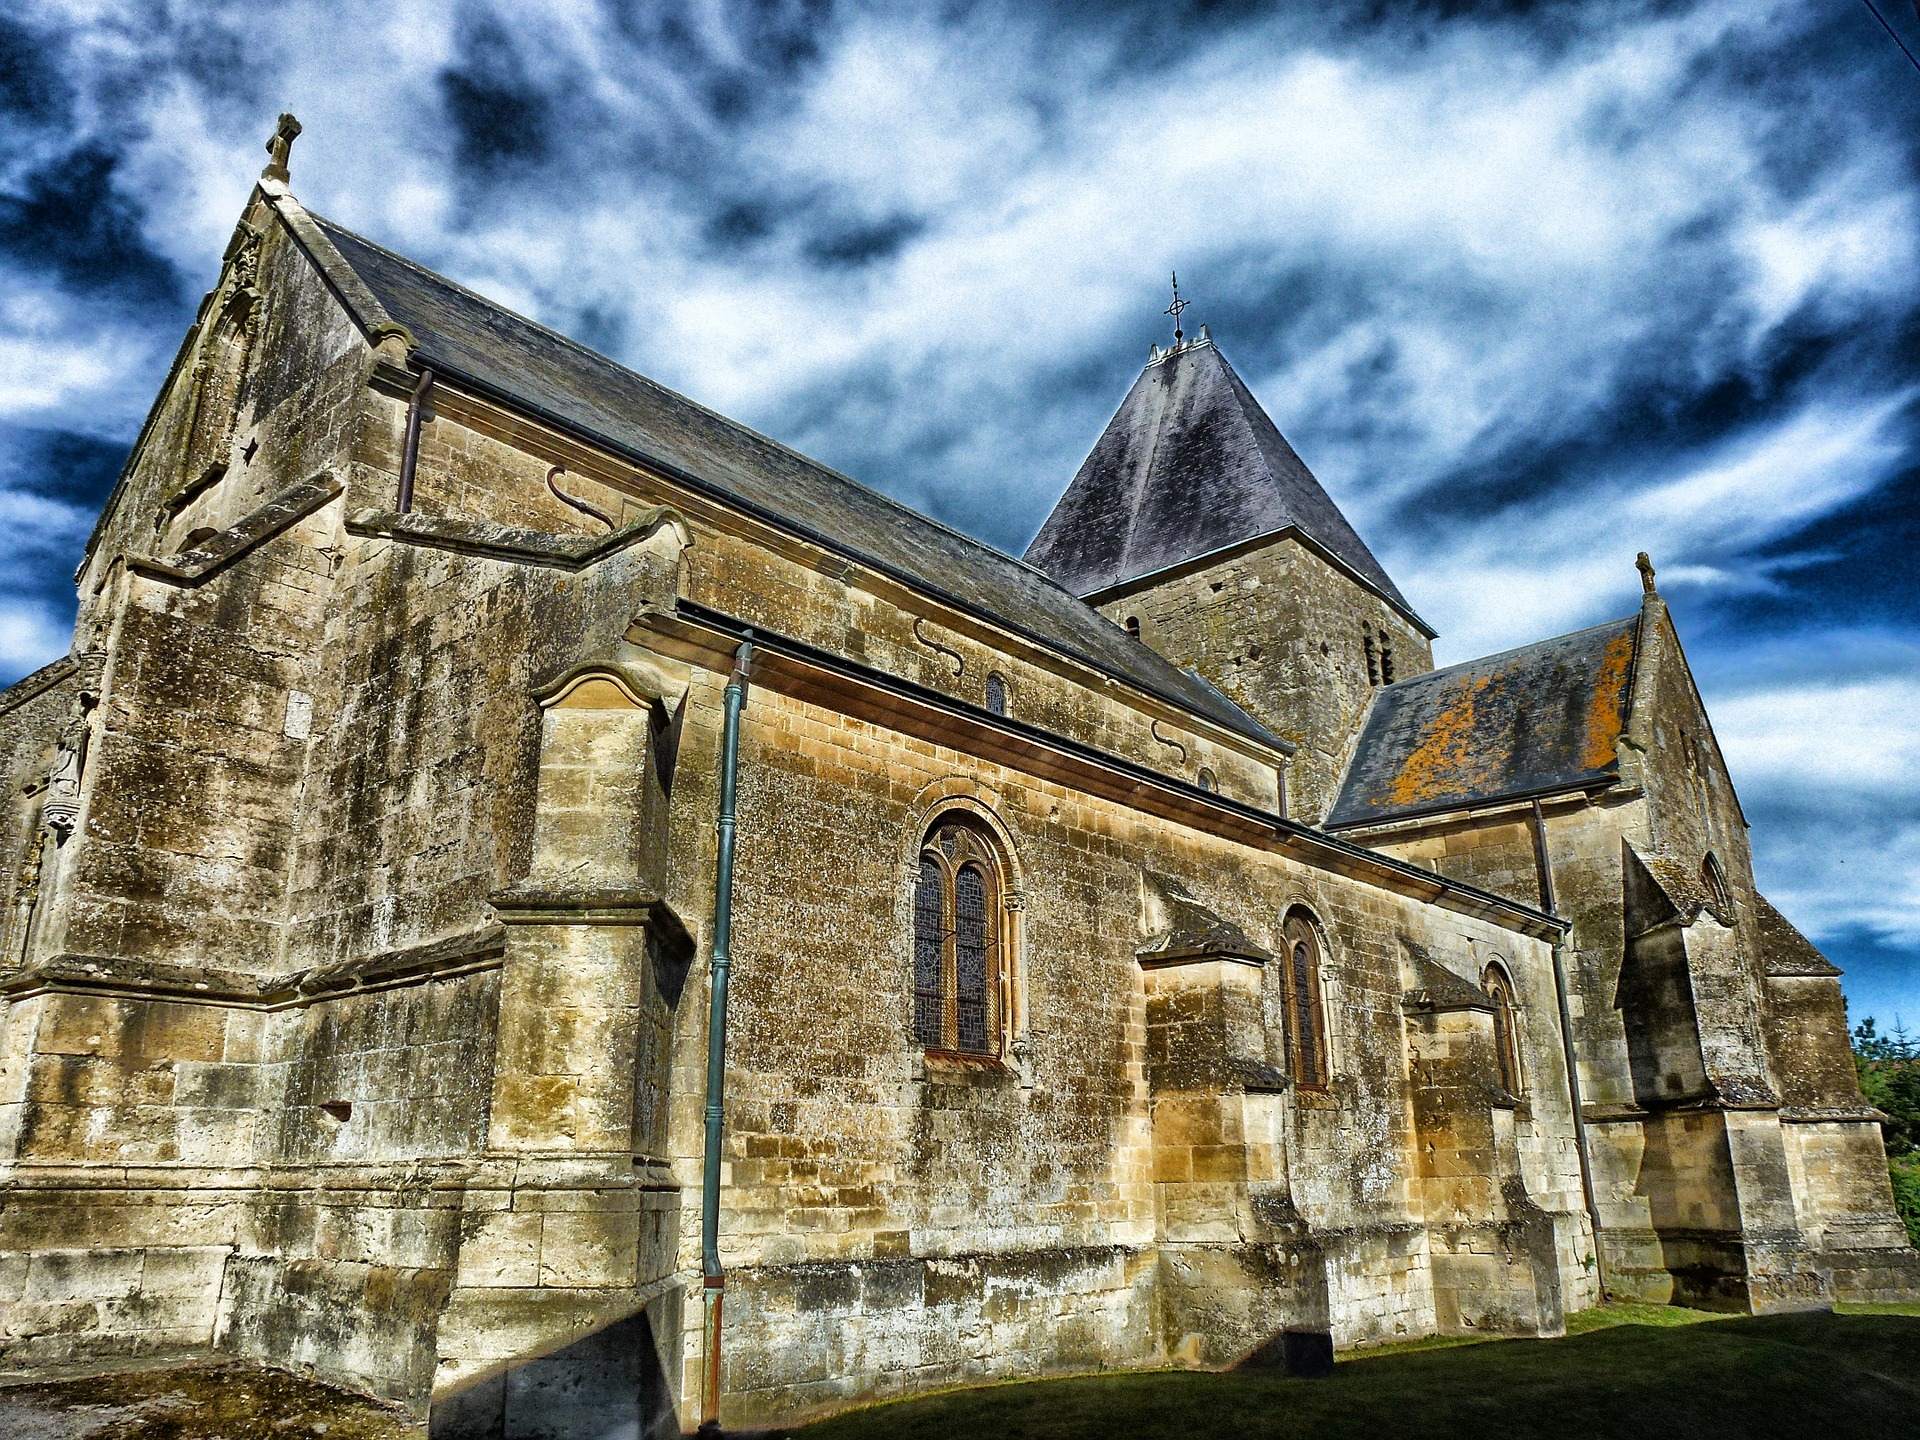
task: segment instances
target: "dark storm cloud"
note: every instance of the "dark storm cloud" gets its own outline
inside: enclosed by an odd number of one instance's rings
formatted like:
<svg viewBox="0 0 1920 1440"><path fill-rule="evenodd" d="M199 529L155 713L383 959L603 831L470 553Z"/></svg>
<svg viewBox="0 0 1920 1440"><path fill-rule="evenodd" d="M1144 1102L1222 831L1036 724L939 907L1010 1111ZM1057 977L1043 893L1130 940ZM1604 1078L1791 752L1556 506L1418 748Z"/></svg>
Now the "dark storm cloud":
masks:
<svg viewBox="0 0 1920 1440"><path fill-rule="evenodd" d="M0 15L0 116L45 124L64 116L70 101L70 90L55 60L32 30L14 21Z"/></svg>
<svg viewBox="0 0 1920 1440"><path fill-rule="evenodd" d="M179 3L75 19L34 10L25 44L0 40L0 422L0 515L18 534L0 607L0 662L16 673L64 646L65 583L116 450L127 443L228 237L277 109L302 115L294 188L313 207L1001 547L1020 550L1158 340L1170 269L1228 355L1459 659L1631 610L1636 548L1652 549L1757 831L1763 885L1791 916L1883 976L1920 954L1920 787L1883 778L1920 771L1920 641L1912 549L1920 534L1920 81L1861 6L1737 0L1327 0L1320 4L622 4ZM1810 768L1799 734L1837 735Z"/></svg>
<svg viewBox="0 0 1920 1440"><path fill-rule="evenodd" d="M556 119L554 97L528 74L525 59L506 27L497 19L486 17L461 27L458 62L441 73L440 84L444 108L455 129L457 155L462 166L488 172L502 166L530 166L549 156Z"/></svg>
<svg viewBox="0 0 1920 1440"><path fill-rule="evenodd" d="M178 299L179 278L170 263L146 245L142 207L126 198L113 184L117 157L92 144L60 156L26 175L15 194L0 194L0 267L47 275L66 288L96 294L109 293L130 303L161 302Z"/></svg>

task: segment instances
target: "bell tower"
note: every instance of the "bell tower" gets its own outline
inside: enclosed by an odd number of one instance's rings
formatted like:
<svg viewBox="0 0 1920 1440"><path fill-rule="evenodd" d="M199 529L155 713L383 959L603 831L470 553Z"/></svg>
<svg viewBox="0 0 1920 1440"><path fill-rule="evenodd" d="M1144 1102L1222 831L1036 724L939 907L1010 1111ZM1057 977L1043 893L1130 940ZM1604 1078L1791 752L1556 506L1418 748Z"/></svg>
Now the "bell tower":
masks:
<svg viewBox="0 0 1920 1440"><path fill-rule="evenodd" d="M1290 770L1289 799L1292 817L1318 823L1329 807L1374 692L1381 686L1431 669L1432 629L1421 619L1202 327L1197 337L1153 349L1148 363L1026 552L1025 559L1174 662L1197 672L1298 749Z"/></svg>

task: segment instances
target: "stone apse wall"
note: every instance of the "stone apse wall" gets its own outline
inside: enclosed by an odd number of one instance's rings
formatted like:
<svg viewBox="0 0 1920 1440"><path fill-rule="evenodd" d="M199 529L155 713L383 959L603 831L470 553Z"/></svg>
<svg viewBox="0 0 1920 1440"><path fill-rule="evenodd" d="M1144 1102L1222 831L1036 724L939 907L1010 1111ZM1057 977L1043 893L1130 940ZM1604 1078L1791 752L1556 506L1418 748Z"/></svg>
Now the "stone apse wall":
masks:
<svg viewBox="0 0 1920 1440"><path fill-rule="evenodd" d="M1288 1322L1331 1331L1339 1343L1475 1326L1549 1333L1595 1294L1543 924L1520 911L1258 819L1277 805L1276 753L1087 673L1065 658L451 386L425 411L413 513L394 508L410 385L401 337L359 334L320 285L297 210L260 195L88 558L76 655L0 698L15 873L0 1027L0 1310L7 1367L211 1348L293 1365L436 1413L441 1432L510 1432L584 1373L619 1379L579 1402L662 1428L691 1415L698 1355L697 1186L721 693L730 645L687 618L687 600L911 683L905 696L771 643L756 670L743 728L723 1251L730 1273L724 1416L747 1421L982 1375L1160 1363L1231 1364ZM928 825L962 811L1003 857L1005 961L995 1056L962 1064L912 1042L911 871ZM1328 1084L1289 1087L1273 998L1282 921L1297 910L1321 937ZM1245 936L1244 951L1148 965L1156 885ZM1519 992L1521 1094L1494 1085L1494 1026L1478 977L1497 958ZM614 517L612 531L552 498L552 466ZM988 674L1002 677L1017 730L981 711Z"/></svg>

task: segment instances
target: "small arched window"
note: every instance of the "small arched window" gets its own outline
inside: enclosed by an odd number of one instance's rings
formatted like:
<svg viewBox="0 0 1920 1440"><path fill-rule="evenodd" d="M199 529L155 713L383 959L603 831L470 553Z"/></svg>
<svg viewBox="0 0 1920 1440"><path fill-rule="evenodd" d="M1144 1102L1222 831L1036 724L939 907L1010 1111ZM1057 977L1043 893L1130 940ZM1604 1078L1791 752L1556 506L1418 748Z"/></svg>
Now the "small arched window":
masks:
<svg viewBox="0 0 1920 1440"><path fill-rule="evenodd" d="M1128 636L1138 639L1141 634L1141 624L1138 615L1128 615L1125 620L1125 628Z"/></svg>
<svg viewBox="0 0 1920 1440"><path fill-rule="evenodd" d="M957 819L936 824L922 845L913 897L914 1036L928 1050L980 1056L998 1055L1002 955L999 867L989 842L975 827Z"/></svg>
<svg viewBox="0 0 1920 1440"><path fill-rule="evenodd" d="M1207 767L1202 766L1198 774L1198 784L1200 789L1212 793L1218 793L1218 781L1214 771Z"/></svg>
<svg viewBox="0 0 1920 1440"><path fill-rule="evenodd" d="M1512 983L1503 967L1496 963L1487 965L1482 977L1482 988L1494 1005L1494 1019L1498 1087L1507 1095L1517 1098L1523 1093L1519 1057L1517 1016Z"/></svg>
<svg viewBox="0 0 1920 1440"><path fill-rule="evenodd" d="M1321 946L1317 928L1304 910L1295 909L1283 925L1281 968L1288 1064L1296 1086L1302 1090L1317 1091L1327 1088L1328 1071L1321 975Z"/></svg>
<svg viewBox="0 0 1920 1440"><path fill-rule="evenodd" d="M1363 644L1368 678L1370 685L1378 685L1380 681L1379 659L1375 641L1371 632L1363 632Z"/></svg>
<svg viewBox="0 0 1920 1440"><path fill-rule="evenodd" d="M1733 916L1732 900L1723 870L1717 857L1709 851L1702 861L1701 878L1708 900L1709 906L1716 917L1730 924Z"/></svg>
<svg viewBox="0 0 1920 1440"><path fill-rule="evenodd" d="M989 673L986 684L986 708L990 713L1003 716L1007 714L1007 689L1004 677L997 672Z"/></svg>

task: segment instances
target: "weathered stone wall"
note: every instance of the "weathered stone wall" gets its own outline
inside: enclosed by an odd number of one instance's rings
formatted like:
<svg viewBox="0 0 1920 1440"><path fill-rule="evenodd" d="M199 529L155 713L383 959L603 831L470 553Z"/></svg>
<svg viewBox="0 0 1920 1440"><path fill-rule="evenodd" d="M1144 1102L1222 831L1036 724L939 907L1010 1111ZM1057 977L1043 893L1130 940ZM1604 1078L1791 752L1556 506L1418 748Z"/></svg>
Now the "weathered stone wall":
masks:
<svg viewBox="0 0 1920 1440"><path fill-rule="evenodd" d="M211 1345L320 1372L420 1407L432 1393L486 1426L626 1324L658 1348L643 1381L692 1406L706 967L689 935L711 928L722 673L674 648L682 596L978 707L998 674L1015 718L1124 760L1267 810L1279 803L1273 754L1027 642L447 387L428 400L412 516L396 515L405 379L350 326L279 225L261 209L208 313L227 320L243 283L256 326L221 426L193 407L193 355L163 401L89 561L83 630L106 656L80 815L0 1032L0 1134L8 1138L0 1237L6 1356L23 1364ZM785 1416L859 1397L996 1374L1237 1357L1280 1318L1330 1328L1341 1345L1469 1323L1548 1329L1586 1297L1577 1172L1544 942L1367 876L1315 867L1259 824L1188 796L1178 819L1143 809L1144 781L1094 792L1025 764L795 686L756 679L743 723L722 1240L730 1277L726 1419ZM1290 906L1305 905L1325 936L1326 1091L1248 1089L1244 1078L1151 1077L1144 879L1150 871L1272 951ZM1393 631L1403 674L1427 665L1424 642L1304 549L1285 545L1196 580L1194 633L1246 641L1244 688L1282 714L1339 671L1340 718L1307 735L1309 795L1323 801L1365 701L1355 616ZM1009 958L993 1055L930 1055L912 1040L911 877L930 822L961 808L1001 852ZM1422 1185L1406 1009L1415 951L1467 986L1498 955L1519 990L1526 1114L1496 1106L1473 1082L1485 1048L1463 1043L1422 1124L1467 1127L1503 1183L1438 1199ZM0 751L30 774L76 703L71 685L0 710ZM1238 1059L1283 1058L1272 963L1237 977ZM609 509L620 533L588 555L604 528L551 496L546 473L564 462L563 487ZM263 505L325 470L331 483L256 532ZM1485 1237L1518 1247L1528 1303ZM1438 1303L1431 1235L1455 1258Z"/></svg>
<svg viewBox="0 0 1920 1440"><path fill-rule="evenodd" d="M1196 669L1272 730L1299 747L1289 766L1289 804L1294 818L1316 823L1330 808L1375 688L1385 680L1380 651L1384 644L1393 678L1403 679L1433 669L1430 642L1404 616L1295 539L1287 537L1239 549L1218 561L1148 587L1100 597L1100 611L1121 624L1136 617L1142 640L1178 664Z"/></svg>
<svg viewBox="0 0 1920 1440"><path fill-rule="evenodd" d="M1600 795L1548 798L1543 812L1559 912L1573 922L1566 954L1569 994L1610 1287L1621 1296L1772 1308L1819 1302L1827 1285L1806 1247L1819 1247L1844 1296L1889 1294L1910 1281L1885 1248L1895 1234L1880 1188L1859 1100L1837 986L1830 978L1766 978L1745 823L1665 607L1653 597L1643 616L1629 729L1621 744L1623 784ZM1518 809L1411 822L1368 832L1368 844L1439 872L1534 904L1542 901L1530 829ZM1729 904L1719 903L1705 872L1710 853L1724 879ZM1820 1227L1829 1204L1838 1218L1830 1241Z"/></svg>
<svg viewBox="0 0 1920 1440"><path fill-rule="evenodd" d="M1010 1371L1137 1363L1183 1343L1137 1311L1139 1257L1156 1241L1154 1137L1144 1078L1145 994L1138 964L1140 869L1165 873L1270 948L1289 904L1306 902L1331 937L1324 984L1334 1079L1330 1093L1284 1100L1293 1208L1340 1275L1331 1321L1341 1344L1432 1328L1411 1197L1399 934L1409 935L1472 974L1477 947L1507 951L1536 978L1548 963L1542 944L1327 876L1279 857L1142 819L1119 807L758 690L754 691L743 731L724 1251L747 1298L727 1382L742 1420L779 1413L797 1397L816 1404L952 1379L969 1364ZM1027 1057L1018 1067L924 1058L911 1040L910 865L933 813L955 798L993 817L1018 878ZM1541 1074L1542 1129L1554 1133L1528 1177L1547 1206L1578 1196L1563 1084L1556 1093L1552 1009L1530 1016L1529 1064ZM999 1310L983 1310L1019 1255L1025 1265L1091 1267L1072 1287L1107 1296L1103 1354L1055 1335L1064 1300L1007 1278ZM785 1300L790 1285L859 1297L862 1315L898 1294L906 1315L839 1325L841 1362L817 1375L819 1316ZM1190 1152L1208 1166L1244 1165L1245 1131ZM983 1278L958 1293L937 1281L948 1264ZM1381 1256L1410 1248L1416 1253L1398 1274ZM760 1273L782 1277L763 1294Z"/></svg>

